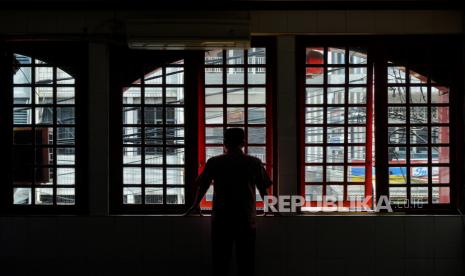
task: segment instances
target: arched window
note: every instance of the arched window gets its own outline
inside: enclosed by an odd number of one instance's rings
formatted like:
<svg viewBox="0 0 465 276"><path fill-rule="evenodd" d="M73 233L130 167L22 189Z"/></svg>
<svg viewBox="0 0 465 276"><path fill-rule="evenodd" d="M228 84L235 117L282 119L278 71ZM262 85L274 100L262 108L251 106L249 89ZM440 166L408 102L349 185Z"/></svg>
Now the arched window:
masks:
<svg viewBox="0 0 465 276"><path fill-rule="evenodd" d="M12 205L47 206L63 206L76 204L76 168L77 164L76 155L76 101L75 78L63 69L35 57L18 54L14 54L12 60L12 114L11 118L12 132L12 174L11 201Z"/></svg>

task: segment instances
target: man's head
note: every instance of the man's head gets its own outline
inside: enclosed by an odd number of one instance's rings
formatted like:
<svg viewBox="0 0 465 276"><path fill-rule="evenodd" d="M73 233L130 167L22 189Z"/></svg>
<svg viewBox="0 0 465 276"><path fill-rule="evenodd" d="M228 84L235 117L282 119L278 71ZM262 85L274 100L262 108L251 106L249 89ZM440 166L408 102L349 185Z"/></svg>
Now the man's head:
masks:
<svg viewBox="0 0 465 276"><path fill-rule="evenodd" d="M225 131L224 136L224 144L227 149L239 149L243 147L245 143L245 134L243 129L239 128L229 128Z"/></svg>

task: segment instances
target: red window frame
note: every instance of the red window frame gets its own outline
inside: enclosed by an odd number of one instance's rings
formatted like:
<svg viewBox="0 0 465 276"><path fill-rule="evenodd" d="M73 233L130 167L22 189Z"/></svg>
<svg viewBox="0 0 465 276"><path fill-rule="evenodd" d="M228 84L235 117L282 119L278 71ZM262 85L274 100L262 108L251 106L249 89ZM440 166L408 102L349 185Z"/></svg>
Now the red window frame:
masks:
<svg viewBox="0 0 465 276"><path fill-rule="evenodd" d="M368 86L372 90L372 103L368 106L373 109L367 116L367 121L376 121L376 128L366 134L374 136L366 140L367 154L370 146L368 141L372 141L373 160L367 159L366 167L371 160L374 164L376 154L376 173L365 174L365 180L373 176L373 204L377 203L382 195L389 197L389 187L406 187L407 198L411 199L411 189L415 187L428 187L427 201L420 205L391 203L394 211L411 212L418 212L439 211L450 212L455 209L461 197L458 192L461 188L460 183L461 175L454 164L461 164L463 158L457 150L461 148L463 132L453 126L461 125L462 119L457 111L459 105L453 102L460 103L463 97L456 91L462 91L463 83L460 82L463 71L456 57L460 50L457 45L462 45L453 38L424 36L413 39L394 36L388 36L383 38L375 37L366 38L354 37L348 39L344 37L322 37L313 39L308 37L299 37L297 45L297 62L299 85L299 100L298 107L300 111L299 146L300 151L299 160L300 164L299 169L299 187L301 195L305 196L305 80L305 75L311 66L306 65L306 48L315 47L363 47L367 49L372 78L372 84ZM424 121L419 125L426 128L428 137L424 144L413 145L408 141L404 141L400 146L406 147L408 153L404 162L407 168L414 167L425 168L426 175L423 183L415 184L410 180L409 174L407 184L395 185L389 185L391 168L400 165L391 163L389 149L394 146L389 142L389 127L398 126L409 128L418 124L410 123L409 111L405 113L406 123L396 125L388 122L388 108L393 106L411 108L424 107L427 112ZM407 102L400 104L388 103L388 95L390 87L398 85L389 83L387 73L388 67L393 65L403 66L408 74L410 69L421 74L417 76L422 83L408 83L402 84L408 92L411 87L423 87L427 92L427 102L413 103ZM419 160L410 160L410 150L413 146L427 147L427 157L419 164L415 163ZM435 86L440 87L434 91L449 90L449 102L432 102L431 94ZM439 114L432 111L439 108L449 108L449 121L433 121L432 116ZM444 128L443 135L439 134L434 140L444 139L444 141L433 141L432 134L439 126ZM435 195L435 202L433 202L433 193L440 194L444 189L449 191L449 198ZM432 176L437 174L437 168L444 168L444 174L437 178ZM435 150L434 147L445 147L444 151ZM444 137L448 127L449 133L448 138ZM306 206L311 207L317 205L312 202ZM366 180L366 192L370 189ZM445 162L435 160L441 157ZM344 200L346 200L346 191L344 191ZM448 159L443 156L449 153ZM432 154L433 150L440 152ZM322 67L328 66L325 62ZM348 202L344 202L344 208ZM367 129L371 126L367 124ZM368 166L365 171L369 171Z"/></svg>
<svg viewBox="0 0 465 276"><path fill-rule="evenodd" d="M223 144L222 143L222 137L213 143L207 143L206 127L219 127L223 132L229 127L243 127L245 131L246 141L244 152L249 153L249 147L264 147L266 157L264 161L266 171L271 177L273 174L273 161L274 157L273 144L273 107L274 101L272 80L273 81L273 45L268 39L260 40L256 39L252 45L252 49L261 49L265 49L266 53L265 57L266 62L262 64L249 64L249 53L251 49L243 49L243 63L237 64L228 63L228 50L222 50L222 57L218 64L210 65L204 65L204 70L215 68L221 69L222 74L220 83L211 85L205 83L205 73L203 77L201 92L198 99L198 115L199 121L198 138L198 155L199 167L198 172L201 173L207 160L207 149L212 148L222 149L218 153L222 153ZM248 122L248 111L251 108L265 108L265 123L253 124ZM264 143L249 143L249 133L250 127L265 127L265 139ZM263 88L265 93L265 103L252 104L248 102L248 92L252 88ZM263 84L250 84L248 81L248 74L249 70L259 70L262 68L266 70L265 81ZM228 104L227 90L231 88L243 89L244 93L243 103ZM227 109L236 107L244 109L243 119L243 123L229 123ZM227 75L228 70L236 70L241 68L244 73L244 80L242 84L228 84ZM206 122L206 113L209 108L216 108L221 109L222 115L222 122L210 124ZM221 102L213 104L206 103L206 89L217 88L221 93ZM203 210L210 210L212 207L212 201L206 199L211 195L207 194L200 203ZM257 208L261 209L263 206L263 201L257 201ZM269 193L273 193L271 187Z"/></svg>
<svg viewBox="0 0 465 276"><path fill-rule="evenodd" d="M325 207L325 197L331 197L344 207L361 207L360 203L368 196L373 196L372 171L372 157L368 153L372 151L373 96L372 89L372 61L367 57L364 63L357 64L352 62L350 53L358 50L345 44L331 43L320 43L318 44L305 44L299 56L299 62L303 52L305 58L301 68L305 68L303 74L311 79L313 74L323 78L316 83L303 77L301 92L299 98L300 118L299 136L300 144L300 193L307 199L304 208ZM365 70L366 77L365 81L352 83L349 77L350 70ZM351 102L350 91L365 91L365 99ZM351 115L356 110L369 115L364 118L365 122L355 122ZM349 194L349 189L356 188L360 189L363 184L363 197L357 198ZM349 150L352 155L358 151L364 152L365 158L360 160L353 160L349 156ZM329 130L343 131L343 141L335 140ZM316 201L311 195L306 193L306 187L321 191L321 196L316 195ZM329 79L330 73L338 71L344 76L342 81L335 78ZM328 195L328 191L336 188L343 189L342 194ZM321 176L312 176L313 172L306 177L306 169L320 171ZM327 54L333 54L340 52L341 57L333 61ZM361 129L365 141L358 141L356 137ZM362 171L363 167L363 174L352 178L352 171ZM308 140L306 134L308 129L311 133L314 141ZM337 113L343 113L342 122L337 120ZM342 157L333 152L341 152L342 148ZM373 201L369 199L366 204L371 205ZM363 52L368 57L367 48ZM312 101L312 97L321 97ZM322 117L320 120L315 114ZM316 92L321 94L313 96ZM339 176L341 167L343 171Z"/></svg>

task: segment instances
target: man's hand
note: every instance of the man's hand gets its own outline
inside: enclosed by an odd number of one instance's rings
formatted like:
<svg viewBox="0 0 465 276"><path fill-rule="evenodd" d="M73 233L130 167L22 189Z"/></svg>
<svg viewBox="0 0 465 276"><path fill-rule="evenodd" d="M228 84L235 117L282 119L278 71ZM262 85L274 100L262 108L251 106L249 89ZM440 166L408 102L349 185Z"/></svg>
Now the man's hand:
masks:
<svg viewBox="0 0 465 276"><path fill-rule="evenodd" d="M203 215L201 213L201 210L199 206L194 206L190 207L183 215L184 216L199 215Z"/></svg>

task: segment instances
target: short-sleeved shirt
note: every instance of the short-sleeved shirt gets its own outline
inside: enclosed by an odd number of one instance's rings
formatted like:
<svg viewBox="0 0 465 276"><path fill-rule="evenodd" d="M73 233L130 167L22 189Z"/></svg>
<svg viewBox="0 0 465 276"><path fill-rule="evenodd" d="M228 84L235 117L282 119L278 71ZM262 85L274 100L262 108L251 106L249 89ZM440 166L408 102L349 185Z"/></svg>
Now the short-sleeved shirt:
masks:
<svg viewBox="0 0 465 276"><path fill-rule="evenodd" d="M203 172L199 177L198 181L201 182L213 183L214 189L212 215L213 222L224 222L247 226L251 227L255 227L256 211L256 187L260 190L264 190L270 187L272 183L264 168L260 159L245 154L239 151L225 154L210 158L207 163Z"/></svg>

